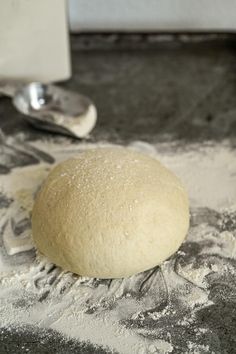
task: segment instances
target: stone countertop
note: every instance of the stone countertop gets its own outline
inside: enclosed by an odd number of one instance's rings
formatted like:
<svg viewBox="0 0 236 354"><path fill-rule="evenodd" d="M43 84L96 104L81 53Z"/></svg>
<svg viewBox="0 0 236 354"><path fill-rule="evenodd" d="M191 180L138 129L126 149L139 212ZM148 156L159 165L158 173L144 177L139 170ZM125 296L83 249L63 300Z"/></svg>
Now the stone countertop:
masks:
<svg viewBox="0 0 236 354"><path fill-rule="evenodd" d="M177 141L180 145L211 140L217 142L228 139L234 148L236 135L236 81L235 77L236 61L236 46L233 36L194 36L190 38L185 36L129 35L82 35L71 37L72 48L73 78L63 85L91 97L98 109L99 116L97 125L89 138L90 142L103 141L128 144L136 139L149 142L168 142ZM40 330L30 326L22 328L0 328L0 353L20 352L37 353L110 353L109 349L98 347L88 343L62 339L58 333L52 330ZM200 321L207 322L219 341L217 345L210 343L217 354L233 353L235 349L235 322L236 316L232 298L228 304L225 296L216 307L202 311ZM9 98L0 98L0 127L5 135L10 136L23 131L29 141L50 136L50 134L36 130L26 123L11 105ZM223 216L207 211L210 221ZM179 348L175 353L183 353L180 343ZM192 333L188 332L185 336L191 338ZM198 252L195 244L192 252ZM2 172L6 166L1 165Z"/></svg>
<svg viewBox="0 0 236 354"><path fill-rule="evenodd" d="M90 140L129 141L135 139L154 141L167 141L176 140L190 142L209 140L219 141L226 138L233 140L236 136L235 104L236 82L234 73L236 68L236 42L232 36L195 36L191 37L181 36L129 35L83 35L71 37L72 49L73 78L62 85L90 96L97 106L99 117L97 125ZM21 119L21 115L10 105L8 98L1 98L0 113L1 118L0 126L7 135L22 131L28 132L29 136L38 137L43 133L37 132Z"/></svg>

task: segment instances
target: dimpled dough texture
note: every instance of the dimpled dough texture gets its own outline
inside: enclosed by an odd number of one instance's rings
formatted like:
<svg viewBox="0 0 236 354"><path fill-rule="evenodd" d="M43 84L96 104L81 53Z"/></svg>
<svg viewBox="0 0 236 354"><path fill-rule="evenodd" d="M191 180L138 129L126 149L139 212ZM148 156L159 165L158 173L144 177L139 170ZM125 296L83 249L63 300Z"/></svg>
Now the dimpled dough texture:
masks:
<svg viewBox="0 0 236 354"><path fill-rule="evenodd" d="M153 267L159 264L170 256L178 249L185 237L189 226L189 212L187 195L179 179L155 159L125 148L114 147L112 148L99 148L85 151L55 167L48 176L37 196L33 210L32 221L33 237L37 247L51 261L65 269L84 276L103 278L113 278L126 277Z"/></svg>

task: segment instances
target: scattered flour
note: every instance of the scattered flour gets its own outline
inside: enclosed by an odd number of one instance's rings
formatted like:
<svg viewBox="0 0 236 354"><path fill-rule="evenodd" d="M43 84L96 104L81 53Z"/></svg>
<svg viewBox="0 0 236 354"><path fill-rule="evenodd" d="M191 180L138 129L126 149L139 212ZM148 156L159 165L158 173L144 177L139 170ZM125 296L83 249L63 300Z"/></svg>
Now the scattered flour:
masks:
<svg viewBox="0 0 236 354"><path fill-rule="evenodd" d="M178 325L187 328L195 322L194 313L199 306L209 306L213 301L208 299L209 291L208 276L213 273L229 271L216 262L210 265L206 262L199 266L193 253L189 262L184 251L180 250L173 259L164 262L160 268L143 273L127 279L100 280L78 277L53 265L40 255L35 256L34 250L13 255L7 254L6 246L1 239L0 244L0 304L1 326L33 324L43 328L52 328L67 336L107 347L123 354L174 353L171 322L175 320ZM235 153L227 142L219 144L192 145L187 148L164 144L152 145L139 141L131 143L129 147L156 157L180 177L188 189L192 211L202 208L211 209L216 213L235 212L236 182L236 160ZM14 168L10 174L0 176L1 193L10 201L10 205L0 209L0 226L3 238L12 233L11 237L20 238L26 242L31 241L30 224L23 227L25 219L29 221L35 193L53 165L41 160L37 165ZM196 242L203 245L199 255L218 255L236 259L236 238L233 231L226 230L216 233L215 227L203 222L190 229L187 242ZM74 155L85 149L110 145L105 143L97 144L82 143L75 145L35 141L31 146L52 155L57 163ZM188 341L186 353L209 353L209 346ZM203 335L208 330L203 327L198 329L196 337ZM186 311L190 308L191 314L183 317L180 310ZM163 335L162 321L168 324ZM153 330L151 323L161 324ZM178 304L173 308L176 297L178 297ZM163 301L167 302L163 309Z"/></svg>

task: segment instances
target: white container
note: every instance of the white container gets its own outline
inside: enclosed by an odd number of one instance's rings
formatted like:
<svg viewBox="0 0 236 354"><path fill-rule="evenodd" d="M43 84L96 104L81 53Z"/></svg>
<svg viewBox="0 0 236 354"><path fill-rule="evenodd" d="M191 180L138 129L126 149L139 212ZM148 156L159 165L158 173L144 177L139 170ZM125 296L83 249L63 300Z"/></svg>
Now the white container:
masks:
<svg viewBox="0 0 236 354"><path fill-rule="evenodd" d="M68 36L66 2L66 0L0 0L0 79L15 79L19 80L48 82L64 80L70 77L71 72Z"/></svg>

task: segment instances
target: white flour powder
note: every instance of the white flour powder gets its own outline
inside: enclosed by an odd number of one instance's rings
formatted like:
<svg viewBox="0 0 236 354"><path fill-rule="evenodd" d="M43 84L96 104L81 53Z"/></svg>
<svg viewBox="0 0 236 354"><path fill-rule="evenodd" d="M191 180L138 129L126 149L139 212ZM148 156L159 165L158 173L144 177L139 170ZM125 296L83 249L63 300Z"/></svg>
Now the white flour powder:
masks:
<svg viewBox="0 0 236 354"><path fill-rule="evenodd" d="M215 221L222 230L217 233L215 226L208 221L204 222L205 213L212 209L209 220L221 213L229 214L236 212L236 160L235 153L227 142L216 144L192 145L187 148L164 144L152 145L139 141L131 143L129 147L155 156L180 177L188 190L193 218L193 224L185 244L197 244L202 247L198 254L200 261L194 258L194 252L189 259L187 250L181 249L176 255L156 269L132 277L128 279L100 280L77 277L56 267L41 256L37 256L35 261L33 251L16 254L11 256L7 254L4 242L0 242L0 304L1 326L32 324L45 328L51 328L71 337L107 347L111 350L126 354L135 353L175 353L175 348L172 337L171 320L177 316L176 325L187 328L195 323L197 311L201 308L209 306L213 303L209 296L209 283L208 278L217 273L223 275L230 271L235 272L228 265L223 267L218 259L206 262L204 255L226 257L236 260L236 240L234 231L224 230L224 221ZM0 209L2 234L6 238L13 237L8 250L13 247L17 237L25 244L30 245L30 225L14 239L13 230L19 221L20 225L29 219L35 193L53 165L42 161L37 165L13 168L10 174L0 176L1 193L9 200L9 204ZM83 143L72 145L35 141L32 146L42 151L48 152L59 162L95 145ZM200 343L188 341L188 353L210 353L207 343ZM196 338L205 334L209 329L197 327ZM161 329L167 318L168 320L164 335ZM108 144L100 143L95 146L103 146ZM177 297L179 306L174 306ZM162 324L154 328L153 323ZM194 223L199 217L202 221ZM164 298L167 302L163 307Z"/></svg>

